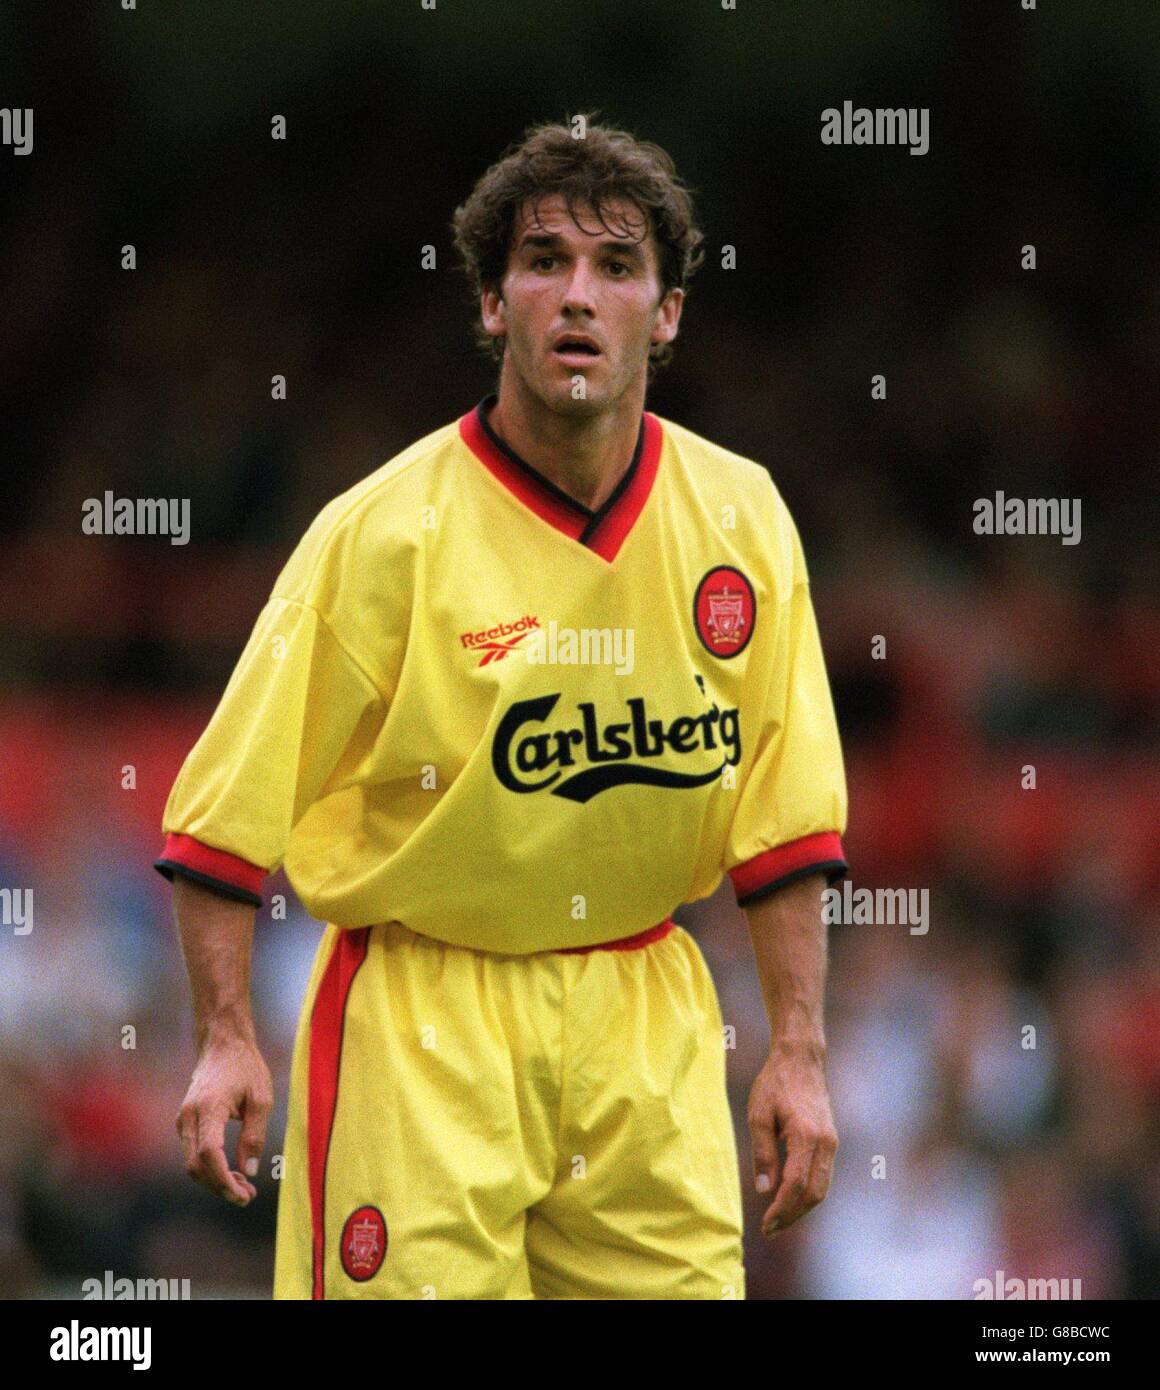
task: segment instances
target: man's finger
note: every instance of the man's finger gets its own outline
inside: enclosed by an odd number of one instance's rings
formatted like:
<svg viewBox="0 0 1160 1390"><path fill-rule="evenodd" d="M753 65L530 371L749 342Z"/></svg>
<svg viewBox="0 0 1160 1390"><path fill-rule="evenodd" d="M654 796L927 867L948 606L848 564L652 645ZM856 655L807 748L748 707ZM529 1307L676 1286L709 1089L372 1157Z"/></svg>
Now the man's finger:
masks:
<svg viewBox="0 0 1160 1390"><path fill-rule="evenodd" d="M783 1229L794 1222L808 1209L805 1201L814 1153L813 1144L791 1138L788 1142L787 1157L774 1198L763 1219L762 1230L767 1235L778 1229Z"/></svg>
<svg viewBox="0 0 1160 1390"><path fill-rule="evenodd" d="M268 1118L272 1107L269 1101L256 1099L251 1095L246 1100L242 1117L242 1126L235 1152L235 1163L238 1170L250 1179L257 1176L265 1143Z"/></svg>
<svg viewBox="0 0 1160 1390"><path fill-rule="evenodd" d="M230 1172L225 1156L224 1148L227 1113L224 1109L203 1109L199 1112L197 1142L197 1178L214 1192L237 1205L247 1205L255 1191L241 1176Z"/></svg>
<svg viewBox="0 0 1160 1390"><path fill-rule="evenodd" d="M837 1143L831 1144L823 1140L816 1146L807 1189L807 1200L809 1209L819 1204L826 1198L831 1183Z"/></svg>
<svg viewBox="0 0 1160 1390"><path fill-rule="evenodd" d="M198 1178L197 1141L198 1125L196 1107L184 1103L177 1117L177 1127L181 1140L185 1170L191 1177Z"/></svg>
<svg viewBox="0 0 1160 1390"><path fill-rule="evenodd" d="M760 1194L772 1191L777 1187L781 1170L781 1164L775 1132L775 1117L771 1114L766 1116L749 1115L755 1188Z"/></svg>

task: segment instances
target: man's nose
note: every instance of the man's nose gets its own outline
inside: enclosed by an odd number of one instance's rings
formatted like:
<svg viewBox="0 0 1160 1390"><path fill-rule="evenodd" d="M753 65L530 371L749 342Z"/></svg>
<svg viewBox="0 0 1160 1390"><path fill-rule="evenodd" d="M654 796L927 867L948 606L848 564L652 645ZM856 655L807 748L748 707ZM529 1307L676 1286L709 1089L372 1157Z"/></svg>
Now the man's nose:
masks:
<svg viewBox="0 0 1160 1390"><path fill-rule="evenodd" d="M592 313L595 309L594 296L594 278L593 269L583 258L579 258L574 264L564 290L563 306L567 311Z"/></svg>

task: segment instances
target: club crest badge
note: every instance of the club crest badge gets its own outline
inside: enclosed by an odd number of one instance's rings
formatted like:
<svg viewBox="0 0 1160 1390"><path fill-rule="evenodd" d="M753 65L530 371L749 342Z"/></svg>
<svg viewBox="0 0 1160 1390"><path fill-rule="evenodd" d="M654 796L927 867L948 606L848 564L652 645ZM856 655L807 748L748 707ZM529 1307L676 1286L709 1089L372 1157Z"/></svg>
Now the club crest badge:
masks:
<svg viewBox="0 0 1160 1390"><path fill-rule="evenodd" d="M725 659L736 656L748 645L753 633L756 615L756 601L752 584L740 570L731 566L719 566L707 572L698 585L694 601L694 622L701 644L714 656Z"/></svg>
<svg viewBox="0 0 1160 1390"><path fill-rule="evenodd" d="M342 1229L340 1256L344 1270L351 1279L360 1282L370 1279L380 1269L387 1250L388 1238L385 1220L377 1207L367 1205L359 1208L348 1217Z"/></svg>

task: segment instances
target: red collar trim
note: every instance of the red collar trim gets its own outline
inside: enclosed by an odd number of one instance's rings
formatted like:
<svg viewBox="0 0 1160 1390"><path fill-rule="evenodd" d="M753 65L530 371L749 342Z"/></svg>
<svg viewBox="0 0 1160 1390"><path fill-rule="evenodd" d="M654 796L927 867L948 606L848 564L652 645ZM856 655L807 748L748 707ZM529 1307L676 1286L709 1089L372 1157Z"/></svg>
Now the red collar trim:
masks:
<svg viewBox="0 0 1160 1390"><path fill-rule="evenodd" d="M594 512L566 494L520 458L489 430L482 413L495 397L489 397L459 419L459 432L465 444L503 486L540 518L609 562L614 560L645 505L655 481L664 436L659 420L648 411L642 413L641 431L634 460L615 492L601 508Z"/></svg>

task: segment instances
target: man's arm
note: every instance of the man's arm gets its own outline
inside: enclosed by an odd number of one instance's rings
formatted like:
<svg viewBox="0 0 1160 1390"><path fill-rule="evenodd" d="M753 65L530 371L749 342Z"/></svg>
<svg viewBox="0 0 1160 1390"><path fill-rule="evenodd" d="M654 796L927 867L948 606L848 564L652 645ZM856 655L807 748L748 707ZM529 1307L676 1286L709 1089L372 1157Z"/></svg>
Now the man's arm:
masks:
<svg viewBox="0 0 1160 1390"><path fill-rule="evenodd" d="M174 875L174 911L192 991L198 1061L176 1123L183 1144L186 1172L234 1205L247 1206L257 1190L249 1179L257 1175L273 1098L271 1075L257 1047L250 1002L250 961L256 908ZM235 1156L236 1171L231 1171L225 1157L225 1127L230 1118L243 1122Z"/></svg>
<svg viewBox="0 0 1160 1390"><path fill-rule="evenodd" d="M837 1140L826 1083L823 1009L827 954L826 928L822 919L821 893L826 884L823 874L814 874L783 887L743 909L747 916L771 1030L770 1055L752 1086L748 1110L757 1191L775 1194L762 1222L763 1236L787 1227L823 1200L829 1188ZM784 1166L779 1156L778 1141L785 1141Z"/></svg>

